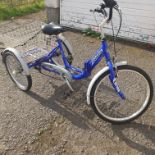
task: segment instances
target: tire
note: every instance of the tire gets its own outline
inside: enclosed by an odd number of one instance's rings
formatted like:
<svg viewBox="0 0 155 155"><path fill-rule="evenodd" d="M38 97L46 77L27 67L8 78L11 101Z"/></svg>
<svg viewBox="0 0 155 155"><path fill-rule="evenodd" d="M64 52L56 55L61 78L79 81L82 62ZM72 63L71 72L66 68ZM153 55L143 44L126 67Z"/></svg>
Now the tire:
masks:
<svg viewBox="0 0 155 155"><path fill-rule="evenodd" d="M24 75L24 71L22 66L20 62L17 58L12 52L8 51L4 53L3 54L3 61L5 65L7 71L11 79L16 85L20 90L24 91L28 91L32 86L32 80L31 75ZM11 60L13 61L11 64ZM25 81L22 81L23 80Z"/></svg>
<svg viewBox="0 0 155 155"><path fill-rule="evenodd" d="M109 71L106 72L101 75L95 82L91 90L90 95L90 103L95 113L102 119L111 123L116 124L128 123L128 122L132 121L142 115L148 108L152 100L153 96L153 85L151 80L147 73L141 69L133 66L125 65L126 66L121 66L117 68L118 70L118 75L117 80L116 80L119 86L121 91L125 94L126 98L126 100L122 100L116 93L111 84L109 78ZM144 87L140 93L140 89L143 85ZM100 101L102 97L103 97L103 101ZM137 91L133 90L137 88ZM142 100L143 97L146 100ZM145 95L142 94L143 91ZM102 96L97 96L100 94ZM144 81L139 81L142 80Z"/></svg>
<svg viewBox="0 0 155 155"><path fill-rule="evenodd" d="M73 58L72 54L69 49L65 43L65 42L62 41L62 45L64 52L65 55L69 64L71 65L73 60ZM60 49L57 49L56 54L53 58L52 56L52 62L53 60L54 64L64 66L63 60L60 52Z"/></svg>

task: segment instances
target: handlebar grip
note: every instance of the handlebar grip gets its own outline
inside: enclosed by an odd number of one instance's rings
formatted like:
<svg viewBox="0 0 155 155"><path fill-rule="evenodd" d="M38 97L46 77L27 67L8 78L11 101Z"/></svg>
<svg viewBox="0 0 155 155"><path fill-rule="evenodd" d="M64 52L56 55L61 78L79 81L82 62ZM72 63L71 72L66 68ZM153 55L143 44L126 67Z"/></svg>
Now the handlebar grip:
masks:
<svg viewBox="0 0 155 155"><path fill-rule="evenodd" d="M95 9L94 11L98 13L102 13L102 10L100 9Z"/></svg>
<svg viewBox="0 0 155 155"><path fill-rule="evenodd" d="M91 8L90 12L92 12L103 13L102 9L96 9L92 10Z"/></svg>

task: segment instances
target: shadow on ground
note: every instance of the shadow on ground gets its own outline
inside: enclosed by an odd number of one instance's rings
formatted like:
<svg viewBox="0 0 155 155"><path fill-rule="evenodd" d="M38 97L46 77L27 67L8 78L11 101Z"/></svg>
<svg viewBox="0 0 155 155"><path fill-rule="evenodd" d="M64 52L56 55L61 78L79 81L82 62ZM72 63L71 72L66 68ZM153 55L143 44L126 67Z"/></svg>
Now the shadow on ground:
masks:
<svg viewBox="0 0 155 155"><path fill-rule="evenodd" d="M88 80L84 80L76 82L73 82L72 85L74 86L75 92L73 92L69 91L67 85L65 84L59 87L56 84L52 83L52 86L55 90L54 94L49 98L47 100L36 93L31 91L27 94L36 100L42 105L50 109L51 109L64 117L70 121L74 125L82 129L91 130L89 129L94 129L94 130L106 135L106 136L111 139L113 138L108 136L103 128L107 126L107 124L111 126L112 131L113 131L115 136L118 136L120 140L124 141L128 146L138 151L148 155L154 155L155 153L155 149L152 148L146 145L145 144L149 141L151 141L151 143L155 144L155 126L152 126L134 122L124 125L111 125L103 121L99 121L100 125L98 125L98 121L94 123L94 118L96 117L92 109L87 105L86 96L87 88L90 81L88 78ZM141 134L141 137L136 140L136 134L132 139L130 135L132 131ZM71 103L68 102L68 100L71 100ZM125 133L122 131L126 130ZM131 128L132 130L131 132L130 130Z"/></svg>
<svg viewBox="0 0 155 155"><path fill-rule="evenodd" d="M86 85L88 86L89 81L85 80L77 82L73 82L72 85L74 86L75 92L71 92L65 83L64 85L63 85L59 87L53 83L52 84L53 89L55 89L55 91L53 95L50 98L46 99L42 97L36 93L31 91L27 93L27 94L36 100L39 101L40 104L49 108L58 113L66 118L74 124L80 128L85 129L89 129L89 128L86 122L85 123L86 119L93 119L94 115L94 114L92 110L87 108L87 111L84 107L86 107L86 89L87 89ZM77 114L77 108L78 110L81 106L83 110L84 109L83 114L84 112L85 117L81 116L78 112ZM72 99L72 104L64 102L68 100L68 99ZM81 90L82 89L84 90Z"/></svg>
<svg viewBox="0 0 155 155"><path fill-rule="evenodd" d="M152 143L153 144L155 144L155 126L147 125L139 123L134 122L126 125L117 126L119 125L112 125L112 128L115 134L122 140L130 147L143 153L144 154L150 155L154 155L155 153L155 149L147 145L147 143L145 146L146 140L146 139ZM127 131L130 129L132 129L132 130L137 132L137 136L135 133L135 136L131 138L130 134L131 133ZM142 135L143 138L141 139L138 138L139 135ZM123 132L125 130L128 132ZM136 140L137 138L137 142Z"/></svg>

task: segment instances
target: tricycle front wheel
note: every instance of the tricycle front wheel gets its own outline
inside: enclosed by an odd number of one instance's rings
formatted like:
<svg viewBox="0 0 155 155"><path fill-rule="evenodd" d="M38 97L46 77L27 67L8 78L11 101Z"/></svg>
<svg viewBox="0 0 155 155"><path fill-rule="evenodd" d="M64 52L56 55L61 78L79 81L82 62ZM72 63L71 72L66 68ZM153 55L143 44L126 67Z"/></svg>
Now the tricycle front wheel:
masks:
<svg viewBox="0 0 155 155"><path fill-rule="evenodd" d="M109 122L117 124L126 123L131 121L135 119L141 115L146 111L150 104L152 100L153 96L153 87L152 82L150 78L147 74L146 72L139 68L134 66L124 65L125 66L120 66L116 69L118 69L118 75L116 80L120 89L124 94L126 99L125 100L120 97L116 92L112 86L112 85L109 79L109 71L103 73L95 82L91 90L90 95L90 103L93 109L98 116L103 119Z"/></svg>

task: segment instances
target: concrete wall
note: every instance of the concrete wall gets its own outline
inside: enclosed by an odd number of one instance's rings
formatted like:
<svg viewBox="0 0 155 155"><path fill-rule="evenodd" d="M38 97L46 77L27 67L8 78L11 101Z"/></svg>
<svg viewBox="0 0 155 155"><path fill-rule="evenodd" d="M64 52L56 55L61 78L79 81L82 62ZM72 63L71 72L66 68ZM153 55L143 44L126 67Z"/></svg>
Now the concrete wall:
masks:
<svg viewBox="0 0 155 155"><path fill-rule="evenodd" d="M143 42L151 43L155 44L155 12L154 14L155 8L155 0L117 0L120 7L121 7L123 14L123 23L121 31L119 35L120 37ZM62 25L74 28L80 29L84 29L89 27L93 27L95 29L97 25L93 17L92 13L89 12L90 9L93 9L97 7L102 1L102 0L71 0L60 0L60 9L61 7L60 14L60 20ZM115 31L118 27L118 16L115 12L114 15L114 23ZM111 31L110 26L107 26L105 30L106 33L111 34ZM101 18L101 17L97 16L97 21L99 22Z"/></svg>
<svg viewBox="0 0 155 155"><path fill-rule="evenodd" d="M48 23L52 22L56 23L60 23L60 1L58 0L45 0L45 4L47 12L47 17Z"/></svg>

